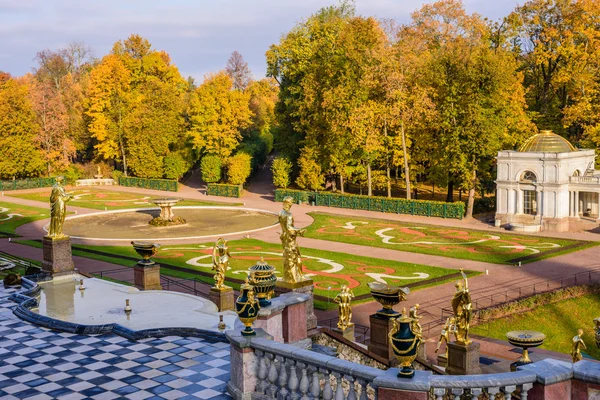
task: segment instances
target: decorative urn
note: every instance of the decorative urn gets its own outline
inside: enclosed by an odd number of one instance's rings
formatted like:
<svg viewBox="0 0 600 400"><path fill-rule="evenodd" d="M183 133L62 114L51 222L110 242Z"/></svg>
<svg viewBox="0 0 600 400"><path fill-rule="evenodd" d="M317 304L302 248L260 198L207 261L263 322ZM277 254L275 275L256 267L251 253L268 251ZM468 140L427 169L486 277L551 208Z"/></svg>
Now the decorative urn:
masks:
<svg viewBox="0 0 600 400"><path fill-rule="evenodd" d="M261 260L259 261L253 266L249 268L250 275L249 276L249 284L253 286L254 292L260 303L260 307L270 306L271 304L270 300L273 294L277 279L275 275L275 268L267 264L261 256Z"/></svg>
<svg viewBox="0 0 600 400"><path fill-rule="evenodd" d="M260 303L255 297L253 288L249 283L247 278L245 283L240 288L241 292L236 301L235 305L237 313L241 322L245 325L245 329L241 331L241 334L245 336L250 336L255 335L252 325L258 316L258 312L260 309Z"/></svg>
<svg viewBox="0 0 600 400"><path fill-rule="evenodd" d="M524 365L532 363L528 355L528 349L542 345L546 337L543 333L535 331L525 330L520 330L516 331L511 331L505 334L510 344L523 349L522 356L518 360L511 364L511 370L515 372L518 366Z"/></svg>
<svg viewBox="0 0 600 400"><path fill-rule="evenodd" d="M414 319L407 315L404 309L402 315L394 321L394 324L389 333L390 343L401 368L397 375L400 378L412 378L415 373L412 364L417 356L418 349L422 341L422 337L419 331L415 330Z"/></svg>
<svg viewBox="0 0 600 400"><path fill-rule="evenodd" d="M396 286L392 286L378 282L370 282L368 284L372 297L384 307L377 312L378 315L389 319L396 318L401 314L393 310L393 306L394 306L402 301L406 300L406 295L411 291L407 288L401 288Z"/></svg>
<svg viewBox="0 0 600 400"><path fill-rule="evenodd" d="M600 317L594 319L595 327L595 339L597 347L600 349Z"/></svg>
<svg viewBox="0 0 600 400"><path fill-rule="evenodd" d="M154 261L150 260L151 257L155 255L157 251L160 246L160 244L138 241L132 241L131 243L136 252L142 257L142 260L138 261L138 264L145 265L153 265Z"/></svg>

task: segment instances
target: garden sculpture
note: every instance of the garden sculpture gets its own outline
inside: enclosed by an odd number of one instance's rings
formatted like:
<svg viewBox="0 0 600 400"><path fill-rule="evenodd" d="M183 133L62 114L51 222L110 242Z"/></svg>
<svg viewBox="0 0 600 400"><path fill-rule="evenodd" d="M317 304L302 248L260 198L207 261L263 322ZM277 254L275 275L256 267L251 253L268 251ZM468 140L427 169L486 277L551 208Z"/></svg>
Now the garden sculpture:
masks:
<svg viewBox="0 0 600 400"><path fill-rule="evenodd" d="M419 304L415 304L414 306L410 308L410 310L409 315L412 320L411 326L411 330L417 334L422 335L422 328L419 321L422 317L418 316Z"/></svg>
<svg viewBox="0 0 600 400"><path fill-rule="evenodd" d="M224 285L225 274L229 266L229 259L231 256L229 252L226 239L220 238L216 241L213 251L213 265L212 270L217 271L213 277L215 282L214 288L221 290L223 290L228 287Z"/></svg>
<svg viewBox="0 0 600 400"><path fill-rule="evenodd" d="M445 343L446 347L445 356L447 360L448 354L448 347L447 345L449 341L450 335L453 330L454 320L452 317L448 317L446 321L440 334L439 340L436 348L435 353L437 353L441 347L442 343Z"/></svg>
<svg viewBox="0 0 600 400"><path fill-rule="evenodd" d="M338 313L339 319L337 325L338 328L343 331L348 327L352 325L351 318L352 320L352 313L351 302L354 297L354 295L350 289L345 285L343 285L339 294L335 297L334 302L338 304Z"/></svg>
<svg viewBox="0 0 600 400"><path fill-rule="evenodd" d="M451 301L455 322L455 328L454 332L457 344L466 345L472 343L468 336L472 314L472 306L467 277L462 268L460 272L465 283L458 281L455 283L456 291Z"/></svg>
<svg viewBox="0 0 600 400"><path fill-rule="evenodd" d="M586 346L582 338L583 334L583 330L579 329L576 336L573 337L572 342L572 349L571 354L573 363L575 363L582 360L581 349L586 349Z"/></svg>
<svg viewBox="0 0 600 400"><path fill-rule="evenodd" d="M66 204L73 196L67 193L62 185L63 181L63 177L57 177L56 182L52 189L50 197L51 211L50 210L51 219L47 237L54 239L59 239L69 237L61 232L63 227L67 211L66 208Z"/></svg>
<svg viewBox="0 0 600 400"><path fill-rule="evenodd" d="M296 240L298 235L303 236L306 229L301 229L294 226L294 219L290 211L293 202L293 198L288 196L283 199L283 208L278 217L281 228L280 238L282 243L283 251L283 282L290 283L297 283L306 280L302 273L302 266L301 255Z"/></svg>

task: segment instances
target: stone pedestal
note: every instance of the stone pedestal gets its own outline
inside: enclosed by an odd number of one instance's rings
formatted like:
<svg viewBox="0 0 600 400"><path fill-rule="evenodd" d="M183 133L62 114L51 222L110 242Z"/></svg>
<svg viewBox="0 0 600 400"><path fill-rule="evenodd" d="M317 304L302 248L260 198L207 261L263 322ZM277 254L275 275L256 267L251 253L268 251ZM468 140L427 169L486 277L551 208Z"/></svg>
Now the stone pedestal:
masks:
<svg viewBox="0 0 600 400"><path fill-rule="evenodd" d="M443 355L439 355L437 356L437 360L438 366L445 368L447 367L447 359L444 353Z"/></svg>
<svg viewBox="0 0 600 400"><path fill-rule="evenodd" d="M355 326L352 322L349 326L342 330L343 329L336 328L338 327L332 329L332 331L344 337L344 338L353 342L355 341Z"/></svg>
<svg viewBox="0 0 600 400"><path fill-rule="evenodd" d="M137 263L134 267L134 281L135 287L141 290L161 290L162 288L160 282L160 265L155 263L149 264L145 264Z"/></svg>
<svg viewBox="0 0 600 400"><path fill-rule="evenodd" d="M292 284L280 281L277 282L275 289L277 295L291 292L307 294L309 297L305 304L306 316L306 325L309 335L316 332L317 322L317 318L314 312L314 301L313 296L314 286L312 280L307 280Z"/></svg>
<svg viewBox="0 0 600 400"><path fill-rule="evenodd" d="M393 326L392 320L377 314L374 314L369 317L370 321L370 329L371 335L370 342L368 346L368 350L373 353L388 360L392 366L397 364L397 360L393 352L393 350L390 344L388 335Z"/></svg>
<svg viewBox="0 0 600 400"><path fill-rule="evenodd" d="M53 276L72 273L74 270L74 265L72 257L71 244L70 237L56 239L44 236L42 241L43 245L43 254L42 271L49 273Z"/></svg>
<svg viewBox="0 0 600 400"><path fill-rule="evenodd" d="M234 310L234 293L233 288L229 287L224 287L221 289L211 287L209 293L211 301L217 305L219 312L230 310Z"/></svg>
<svg viewBox="0 0 600 400"><path fill-rule="evenodd" d="M462 345L455 342L451 342L447 344L448 348L448 358L447 362L446 373L450 375L468 375L481 374L481 370L479 362L480 355L479 350L481 344L473 342L467 345Z"/></svg>

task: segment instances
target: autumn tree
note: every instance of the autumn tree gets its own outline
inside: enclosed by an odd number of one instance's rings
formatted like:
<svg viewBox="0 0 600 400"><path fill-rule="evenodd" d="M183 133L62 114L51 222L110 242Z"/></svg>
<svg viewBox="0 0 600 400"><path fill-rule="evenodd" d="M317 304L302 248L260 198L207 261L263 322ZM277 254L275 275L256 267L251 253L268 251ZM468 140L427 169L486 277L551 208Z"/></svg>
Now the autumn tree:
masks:
<svg viewBox="0 0 600 400"><path fill-rule="evenodd" d="M252 75L247 62L243 58L243 57L238 51L234 51L231 55L227 62L225 69L226 74L231 78L233 87L235 89L241 90L245 90L252 81Z"/></svg>

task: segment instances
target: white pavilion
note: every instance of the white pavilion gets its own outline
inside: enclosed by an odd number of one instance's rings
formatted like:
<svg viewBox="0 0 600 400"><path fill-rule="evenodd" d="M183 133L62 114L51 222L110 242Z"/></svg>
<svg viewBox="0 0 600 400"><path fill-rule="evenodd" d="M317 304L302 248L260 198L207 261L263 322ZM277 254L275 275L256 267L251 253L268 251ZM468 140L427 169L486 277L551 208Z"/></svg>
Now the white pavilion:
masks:
<svg viewBox="0 0 600 400"><path fill-rule="evenodd" d="M583 219L598 223L600 184L600 171L594 169L596 155L594 149L576 149L567 139L546 130L529 138L518 151L499 151L497 159L497 196L496 225L522 231L566 231L576 229Z"/></svg>

